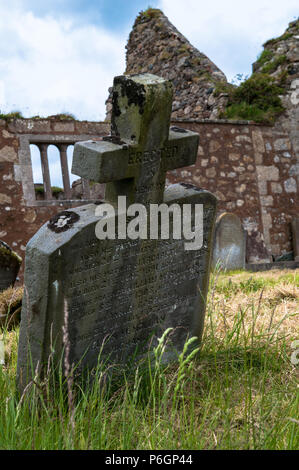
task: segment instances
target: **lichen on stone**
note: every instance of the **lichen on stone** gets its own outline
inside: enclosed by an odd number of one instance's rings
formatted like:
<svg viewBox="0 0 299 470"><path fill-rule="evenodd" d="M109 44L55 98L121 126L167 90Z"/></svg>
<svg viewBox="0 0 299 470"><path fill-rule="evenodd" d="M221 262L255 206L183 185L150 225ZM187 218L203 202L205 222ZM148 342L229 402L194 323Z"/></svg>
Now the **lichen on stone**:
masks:
<svg viewBox="0 0 299 470"><path fill-rule="evenodd" d="M22 262L22 260L20 256L16 253L4 242L0 240L0 267L5 268L16 266L19 266Z"/></svg>

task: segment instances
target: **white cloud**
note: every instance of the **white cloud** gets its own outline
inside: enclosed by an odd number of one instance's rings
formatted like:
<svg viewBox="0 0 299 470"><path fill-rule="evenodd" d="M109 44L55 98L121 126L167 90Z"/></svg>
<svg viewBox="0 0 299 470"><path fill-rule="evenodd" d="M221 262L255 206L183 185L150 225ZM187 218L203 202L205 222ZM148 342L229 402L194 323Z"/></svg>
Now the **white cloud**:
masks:
<svg viewBox="0 0 299 470"><path fill-rule="evenodd" d="M62 112L69 112L74 114L78 119L101 120L105 118L105 101L108 95L108 88L112 85L113 77L123 73L125 66L125 47L126 37L112 33L106 30L92 26L73 24L70 19L55 19L51 17L38 18L32 12L23 10L14 3L10 6L0 3L0 112L8 112L15 109L22 111L25 116L38 115L45 116Z"/></svg>
<svg viewBox="0 0 299 470"><path fill-rule="evenodd" d="M294 16L298 16L298 0L252 0L248 1L240 0L214 0L210 1L202 0L159 0L159 6L168 17L171 22L184 34L191 43L204 53L231 79L238 73L251 74L251 63L254 62L262 49L262 45L266 40L279 35L283 33L289 22L293 20Z"/></svg>
<svg viewBox="0 0 299 470"><path fill-rule="evenodd" d="M24 7L25 2L17 0L0 0L0 111L5 112L18 109L26 116L55 114L61 112L72 112L78 119L101 120L105 117L105 101L114 76L122 73L125 69L125 46L128 32L114 33L102 27L91 26L66 17L39 17ZM250 73L252 63L256 58L264 41L283 32L289 22L297 13L297 0L253 0L246 2L239 0L214 0L210 2L202 0L159 0L159 5L175 26L200 50L209 56L227 75L229 80L238 73Z"/></svg>

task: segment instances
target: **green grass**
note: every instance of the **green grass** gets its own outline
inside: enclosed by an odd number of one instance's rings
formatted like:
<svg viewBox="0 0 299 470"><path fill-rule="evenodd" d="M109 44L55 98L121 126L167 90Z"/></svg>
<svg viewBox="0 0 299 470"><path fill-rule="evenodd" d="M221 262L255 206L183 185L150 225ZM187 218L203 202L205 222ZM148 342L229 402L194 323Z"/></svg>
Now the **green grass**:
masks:
<svg viewBox="0 0 299 470"><path fill-rule="evenodd" d="M72 121L76 120L76 117L71 113L66 112L55 115L50 115L52 116L45 117L38 115L33 116L28 118L25 118L20 111L11 111L13 112L5 113L0 113L0 119L6 120L7 121L11 121L15 119L25 119L30 120L49 119L51 118L55 120L66 121L64 120Z"/></svg>
<svg viewBox="0 0 299 470"><path fill-rule="evenodd" d="M245 119L263 123L274 123L277 116L281 114L284 109L279 95L283 94L283 90L268 73L254 73L250 78L241 83L238 87L226 87L228 95L228 104L225 110L219 117L231 119ZM264 67L265 69L270 63L272 68L273 62L268 62Z"/></svg>
<svg viewBox="0 0 299 470"><path fill-rule="evenodd" d="M51 187L52 193L52 195L56 197L57 196L64 191L63 188L57 187L58 186L53 186ZM40 185L35 185L35 193L37 194L44 195L44 187L41 183Z"/></svg>
<svg viewBox="0 0 299 470"><path fill-rule="evenodd" d="M273 51L268 49L264 49L258 57L257 62L261 65L263 65L274 57L274 53Z"/></svg>
<svg viewBox="0 0 299 470"><path fill-rule="evenodd" d="M267 40L264 44L264 46L272 46L276 44L281 41L287 40L293 37L293 34L289 32L285 32L284 34L276 38L274 38Z"/></svg>
<svg viewBox="0 0 299 470"><path fill-rule="evenodd" d="M21 112L19 111L11 111L13 112L5 113L0 113L0 119L7 120L5 121L10 121L16 119L22 119L24 118Z"/></svg>
<svg viewBox="0 0 299 470"><path fill-rule="evenodd" d="M202 348L199 358L186 348L176 363L165 367L162 361L165 342L171 332L166 332L165 337L154 351L154 368L144 366L131 375L126 375L117 386L109 384L105 367L98 369L95 381L88 391L63 379L54 382L49 374L43 382L36 380L21 398L16 394L15 381L18 331L3 332L6 354L6 365L0 369L0 449L263 449L299 449L299 419L298 369L291 363L291 342L297 339L299 271L258 273L238 272L212 275Z"/></svg>
<svg viewBox="0 0 299 470"><path fill-rule="evenodd" d="M278 113L276 108L270 107L266 110L262 110L258 105L250 104L243 102L235 103L228 106L225 111L221 114L221 118L253 121L258 123L273 124L276 118Z"/></svg>
<svg viewBox="0 0 299 470"><path fill-rule="evenodd" d="M161 10L154 8L153 9L150 5L145 11L141 11L137 17L136 19L136 23L140 22L141 21L150 20L154 18L158 18L160 17L162 13Z"/></svg>
<svg viewBox="0 0 299 470"><path fill-rule="evenodd" d="M244 279L235 276L238 274L246 273L243 271L232 271L224 274L219 277L217 284L215 287L216 292L223 294L228 298L241 292L248 294L252 292L257 292L268 287L272 288L281 284L298 285L299 287L299 273L290 274L291 273L272 276L263 276L262 272L258 276L254 273L248 277L248 272Z"/></svg>
<svg viewBox="0 0 299 470"><path fill-rule="evenodd" d="M287 62L287 56L285 55L281 55L277 56L272 60L266 63L265 64L262 68L261 72L263 73L270 74L274 72L279 66Z"/></svg>

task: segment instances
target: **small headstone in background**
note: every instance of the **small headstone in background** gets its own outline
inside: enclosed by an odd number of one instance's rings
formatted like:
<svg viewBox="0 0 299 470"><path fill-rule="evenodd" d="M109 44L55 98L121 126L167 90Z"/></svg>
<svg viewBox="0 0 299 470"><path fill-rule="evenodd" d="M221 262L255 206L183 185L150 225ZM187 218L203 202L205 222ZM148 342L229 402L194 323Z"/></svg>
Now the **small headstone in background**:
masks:
<svg viewBox="0 0 299 470"><path fill-rule="evenodd" d="M0 240L0 292L5 290L14 285L19 271L22 260L6 243Z"/></svg>
<svg viewBox="0 0 299 470"><path fill-rule="evenodd" d="M246 245L246 232L242 226L240 219L234 214L225 212L218 217L216 222L215 231L213 253L213 267L214 269L218 263L222 269L229 270L245 269Z"/></svg>
<svg viewBox="0 0 299 470"><path fill-rule="evenodd" d="M299 217L297 217L293 219L291 224L292 230L293 249L294 253L294 259L295 261L299 261Z"/></svg>

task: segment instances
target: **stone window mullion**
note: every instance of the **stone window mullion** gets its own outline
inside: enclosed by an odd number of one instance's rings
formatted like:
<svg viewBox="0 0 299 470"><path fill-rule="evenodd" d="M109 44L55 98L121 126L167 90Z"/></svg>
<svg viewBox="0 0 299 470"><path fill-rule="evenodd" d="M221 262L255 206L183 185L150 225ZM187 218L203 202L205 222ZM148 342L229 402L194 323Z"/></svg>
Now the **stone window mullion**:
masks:
<svg viewBox="0 0 299 470"><path fill-rule="evenodd" d="M44 190L45 194L45 198L48 200L52 200L53 199L51 186L51 181L49 167L48 156L47 152L48 146L50 144L44 143L40 143L42 144L37 144L40 150L41 162Z"/></svg>
<svg viewBox="0 0 299 470"><path fill-rule="evenodd" d="M71 193L70 180L68 164L67 157L67 149L68 145L64 144L57 145L58 148L60 153L60 159L61 165L62 175L64 190L65 199L71 199Z"/></svg>

